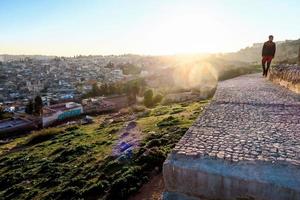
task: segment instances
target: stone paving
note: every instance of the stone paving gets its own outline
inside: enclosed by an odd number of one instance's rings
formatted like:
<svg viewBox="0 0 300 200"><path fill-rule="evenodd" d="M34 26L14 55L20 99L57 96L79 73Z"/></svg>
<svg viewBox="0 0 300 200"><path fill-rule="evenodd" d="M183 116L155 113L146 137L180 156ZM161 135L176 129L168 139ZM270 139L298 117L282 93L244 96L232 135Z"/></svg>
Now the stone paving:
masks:
<svg viewBox="0 0 300 200"><path fill-rule="evenodd" d="M226 160L232 162L239 162L244 161L251 162L262 161L272 163L287 163L297 167L300 166L300 95L292 92L265 79L259 74L252 74L225 81L219 83L216 93L211 103L202 115L186 133L173 150L172 155L179 158L183 156L193 158L210 157Z"/></svg>

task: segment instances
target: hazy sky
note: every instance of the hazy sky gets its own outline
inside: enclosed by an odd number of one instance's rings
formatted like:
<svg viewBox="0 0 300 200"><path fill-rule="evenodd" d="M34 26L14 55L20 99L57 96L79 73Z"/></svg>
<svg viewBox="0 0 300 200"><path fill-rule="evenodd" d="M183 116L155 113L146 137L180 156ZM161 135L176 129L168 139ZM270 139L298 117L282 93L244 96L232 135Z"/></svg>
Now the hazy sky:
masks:
<svg viewBox="0 0 300 200"><path fill-rule="evenodd" d="M0 53L17 54L39 54L71 56L81 54L121 54L126 53L149 54L201 53L208 52L223 52L234 51L250 45L255 42L264 42L269 34L274 34L275 40L296 39L300 38L300 0L188 0L76 0L0 0Z"/></svg>

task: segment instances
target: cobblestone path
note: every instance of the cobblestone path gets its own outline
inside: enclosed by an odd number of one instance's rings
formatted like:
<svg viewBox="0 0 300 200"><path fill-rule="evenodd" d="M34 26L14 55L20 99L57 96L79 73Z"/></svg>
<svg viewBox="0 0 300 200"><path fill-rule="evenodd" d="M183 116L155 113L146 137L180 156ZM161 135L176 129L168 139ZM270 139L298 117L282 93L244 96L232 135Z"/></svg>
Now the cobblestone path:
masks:
<svg viewBox="0 0 300 200"><path fill-rule="evenodd" d="M282 87L275 85L267 80L262 78L260 74L252 74L225 81L219 83L216 93L212 101L203 114L187 132L173 150L172 154L176 157L193 157L197 158L206 156L219 158L234 162L247 161L258 161L288 163L296 166L300 166L300 96Z"/></svg>

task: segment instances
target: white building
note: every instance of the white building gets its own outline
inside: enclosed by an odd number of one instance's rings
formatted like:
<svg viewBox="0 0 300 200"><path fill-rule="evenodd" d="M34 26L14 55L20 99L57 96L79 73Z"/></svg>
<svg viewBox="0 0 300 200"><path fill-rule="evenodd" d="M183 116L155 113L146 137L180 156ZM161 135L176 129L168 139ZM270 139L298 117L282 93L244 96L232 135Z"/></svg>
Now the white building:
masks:
<svg viewBox="0 0 300 200"><path fill-rule="evenodd" d="M54 104L56 105L47 106L43 108L43 127L46 127L58 121L62 121L66 119L81 115L83 113L83 109L82 105L74 102L66 102L68 103Z"/></svg>

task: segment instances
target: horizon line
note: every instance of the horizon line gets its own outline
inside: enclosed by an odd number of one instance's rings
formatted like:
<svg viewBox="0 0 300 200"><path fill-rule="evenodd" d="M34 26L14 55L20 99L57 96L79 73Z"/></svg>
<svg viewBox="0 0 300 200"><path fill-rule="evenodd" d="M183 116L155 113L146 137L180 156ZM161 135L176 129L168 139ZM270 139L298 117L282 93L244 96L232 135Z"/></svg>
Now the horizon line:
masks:
<svg viewBox="0 0 300 200"><path fill-rule="evenodd" d="M153 56L153 57L164 56L175 56L194 55L208 55L225 54L236 53L243 49L254 46L254 44L263 44L263 42L253 42L252 44L241 48L235 51L214 52L184 52L180 53L160 54L154 54L134 53L129 53L109 54L83 54L65 55L45 54L14 54L4 53L0 53L0 56L36 56L55 57L75 57L82 56L86 57L91 56L104 56L102 57L111 56L119 56L130 55L150 57ZM288 39L276 41L275 43L278 43L290 41L300 40L300 38L296 39Z"/></svg>

